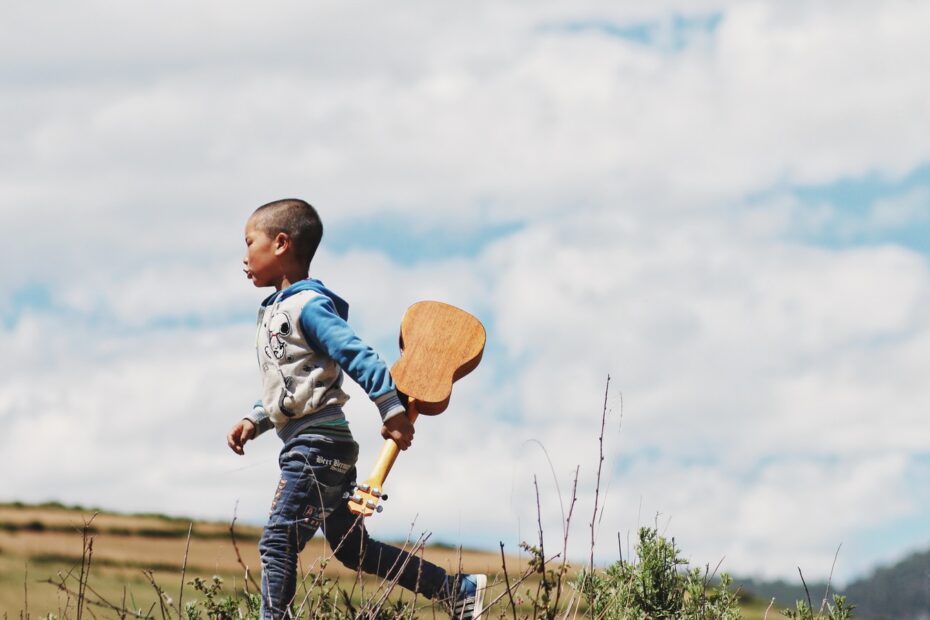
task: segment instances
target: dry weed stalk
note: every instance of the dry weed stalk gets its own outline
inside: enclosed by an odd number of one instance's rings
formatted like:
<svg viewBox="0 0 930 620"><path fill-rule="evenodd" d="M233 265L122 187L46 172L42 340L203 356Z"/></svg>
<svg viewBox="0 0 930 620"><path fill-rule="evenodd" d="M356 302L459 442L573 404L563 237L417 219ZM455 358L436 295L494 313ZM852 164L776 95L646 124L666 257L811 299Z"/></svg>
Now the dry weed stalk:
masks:
<svg viewBox="0 0 930 620"><path fill-rule="evenodd" d="M28 561L24 567L24 578L23 582L24 594L24 609L21 615L21 620L29 620L30 618L29 612L28 593ZM4 613L4 619L6 619L6 613Z"/></svg>
<svg viewBox="0 0 930 620"><path fill-rule="evenodd" d="M833 560L827 582L821 606L818 613L823 616L824 611L828 604L829 593L832 585L832 579L834 572L839 552L842 546L842 542L837 548Z"/></svg>
<svg viewBox="0 0 930 620"><path fill-rule="evenodd" d="M76 613L77 620L81 620L84 608L84 602L86 598L87 581L89 577L90 569L93 553L93 537L89 535L90 525L99 513L95 512L89 520L85 520L82 529L82 549L81 564L79 576L77 609Z"/></svg>
<svg viewBox="0 0 930 620"><path fill-rule="evenodd" d="M178 608L178 614L181 618L183 614L183 597L187 565L189 555L193 523L191 521L187 534L185 551L182 564L180 586L179 585Z"/></svg>
<svg viewBox="0 0 930 620"><path fill-rule="evenodd" d="M257 592L260 592L261 588L255 581L251 574L248 566L244 563L237 543L234 529L237 518L238 500L235 506L232 520L229 527L230 538L236 555L237 562L243 569L246 580L246 586L245 590L248 595L248 586L250 583Z"/></svg>
<svg viewBox="0 0 930 620"><path fill-rule="evenodd" d="M774 605L775 601L775 597L772 597L765 611L763 618L763 620L767 620L768 619L768 615L770 611Z"/></svg>
<svg viewBox="0 0 930 620"><path fill-rule="evenodd" d="M129 616L141 619L151 619L151 608L147 614L140 614L125 607L125 587L123 597L123 606L118 606L108 601L89 584L90 571L93 557L93 547L94 537L90 535L91 525L98 513L96 511L89 520L84 520L81 532L82 536L82 550L79 568L77 589L73 590L68 585L68 581L73 578L74 566L64 574L59 571L57 582L50 578L42 581L55 587L66 595L65 609L59 608L59 617L67 618L70 605L74 600L76 617L81 618L86 608L92 617L97 617L87 606L95 607L116 612L119 618L125 618ZM89 597L88 592L94 597Z"/></svg>
<svg viewBox="0 0 930 620"><path fill-rule="evenodd" d="M594 505L592 519L590 526L591 533L590 552L589 570L593 572L594 568L594 555L596 539L596 532L595 527L597 520L599 501L600 487L602 471L602 467L604 460L604 433L608 408L608 401L609 389L611 378L608 373L606 381L602 411L600 431L598 442L599 444L599 457L596 478Z"/></svg>
<svg viewBox="0 0 930 620"><path fill-rule="evenodd" d="M557 573L556 596L554 604L554 609L558 609L558 607L562 591L562 585L563 578L568 569L567 558L567 551L569 531L570 524L575 505L577 501L577 489L580 466L576 466L570 505L567 517L564 524L563 536L562 562Z"/></svg>
<svg viewBox="0 0 930 620"><path fill-rule="evenodd" d="M515 599L514 601L512 587L509 578L504 551L504 543L501 541L500 543L502 570L505 581L505 585L506 589L505 592L508 596L512 611L513 620L517 620L517 613Z"/></svg>
<svg viewBox="0 0 930 620"><path fill-rule="evenodd" d="M378 589L379 597L371 599L372 603L370 606L363 607L359 617L368 617L373 618L377 617L387 601L387 598L396 587L402 573L413 557L422 550L431 534L424 532L418 539L402 563L398 566L396 561L389 571L393 576L389 579L383 579ZM406 544L403 549L406 550Z"/></svg>

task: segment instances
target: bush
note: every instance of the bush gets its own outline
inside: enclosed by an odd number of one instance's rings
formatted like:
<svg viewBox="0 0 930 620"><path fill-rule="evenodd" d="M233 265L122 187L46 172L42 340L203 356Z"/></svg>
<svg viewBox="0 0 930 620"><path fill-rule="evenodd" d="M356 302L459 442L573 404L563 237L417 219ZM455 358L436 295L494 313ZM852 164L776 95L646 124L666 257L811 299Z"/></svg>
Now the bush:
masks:
<svg viewBox="0 0 930 620"><path fill-rule="evenodd" d="M724 572L718 584L713 585L709 570L692 569L686 570L687 564L674 542L661 536L653 528L641 528L636 549L637 562L620 560L601 571L584 571L574 580L574 585L581 593L587 605L590 616L607 620L737 620L741 617L736 594L730 590L731 578Z"/></svg>
<svg viewBox="0 0 930 620"><path fill-rule="evenodd" d="M782 613L791 620L848 620L853 617L852 612L855 606L846 603L846 596L833 594L833 605L825 604L823 610L815 615L809 604L802 601L797 601L794 609L785 609Z"/></svg>

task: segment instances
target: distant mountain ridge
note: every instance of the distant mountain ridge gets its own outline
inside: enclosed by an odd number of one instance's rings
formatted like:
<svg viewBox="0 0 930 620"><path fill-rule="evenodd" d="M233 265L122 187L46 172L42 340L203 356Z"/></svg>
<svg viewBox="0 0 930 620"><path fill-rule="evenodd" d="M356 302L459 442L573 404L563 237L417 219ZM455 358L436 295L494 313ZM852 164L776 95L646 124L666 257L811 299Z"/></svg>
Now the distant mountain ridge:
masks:
<svg viewBox="0 0 930 620"><path fill-rule="evenodd" d="M846 589L846 593L850 600L857 604L862 616L867 615L878 620L930 620L930 550L912 553L892 566L878 568L868 577L851 583Z"/></svg>
<svg viewBox="0 0 930 620"><path fill-rule="evenodd" d="M877 568L868 576L853 582L837 592L846 596L848 601L856 606L854 617L873 620L930 620L930 550L910 554L893 565ZM796 600L807 600L808 595L800 581L788 582L783 580L769 581L736 578L733 582L741 586L744 591L754 597L765 600L776 599L775 608L780 609L792 606ZM827 582L808 582L807 586L814 609L819 609L827 587Z"/></svg>

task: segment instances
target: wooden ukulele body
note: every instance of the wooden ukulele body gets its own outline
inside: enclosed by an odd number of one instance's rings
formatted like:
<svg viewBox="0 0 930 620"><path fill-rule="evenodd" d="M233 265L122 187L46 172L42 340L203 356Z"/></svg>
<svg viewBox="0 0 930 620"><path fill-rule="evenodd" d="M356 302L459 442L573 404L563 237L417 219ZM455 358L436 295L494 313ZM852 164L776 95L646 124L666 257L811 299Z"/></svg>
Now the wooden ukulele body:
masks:
<svg viewBox="0 0 930 620"><path fill-rule="evenodd" d="M397 390L408 397L407 415L412 422L419 414L438 415L448 408L453 383L473 370L480 361L486 339L484 327L475 317L460 309L442 302L421 301L408 308L401 322L400 337L401 358L390 368ZM399 452L399 448L393 440L387 439L369 478L358 487L349 501L349 508L353 513L368 516L380 510L379 501L386 498L382 491L384 482Z"/></svg>

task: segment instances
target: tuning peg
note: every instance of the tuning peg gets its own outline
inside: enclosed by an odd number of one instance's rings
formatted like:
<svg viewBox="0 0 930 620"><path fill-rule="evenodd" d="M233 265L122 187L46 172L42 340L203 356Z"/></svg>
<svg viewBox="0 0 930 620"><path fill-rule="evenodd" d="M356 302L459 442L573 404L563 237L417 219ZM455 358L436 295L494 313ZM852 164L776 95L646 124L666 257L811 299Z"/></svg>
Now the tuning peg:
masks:
<svg viewBox="0 0 930 620"><path fill-rule="evenodd" d="M353 496L352 495L351 493L347 491L342 494L342 498L343 500L348 499Z"/></svg>
<svg viewBox="0 0 930 620"><path fill-rule="evenodd" d="M357 489L363 492L367 492L370 490L370 486L367 484L365 484L364 483L357 486Z"/></svg>
<svg viewBox="0 0 930 620"><path fill-rule="evenodd" d="M386 494L382 494L380 497L381 500L383 501L387 501L388 499L388 495Z"/></svg>
<svg viewBox="0 0 930 620"><path fill-rule="evenodd" d="M362 498L360 495L356 494L351 497L351 500L355 502L360 504L362 502Z"/></svg>
<svg viewBox="0 0 930 620"><path fill-rule="evenodd" d="M377 513L381 513L383 510L383 506L379 505L375 508L375 510Z"/></svg>
<svg viewBox="0 0 930 620"><path fill-rule="evenodd" d="M366 506L369 508L374 509L376 508L376 503L372 500L367 500L366 502Z"/></svg>

